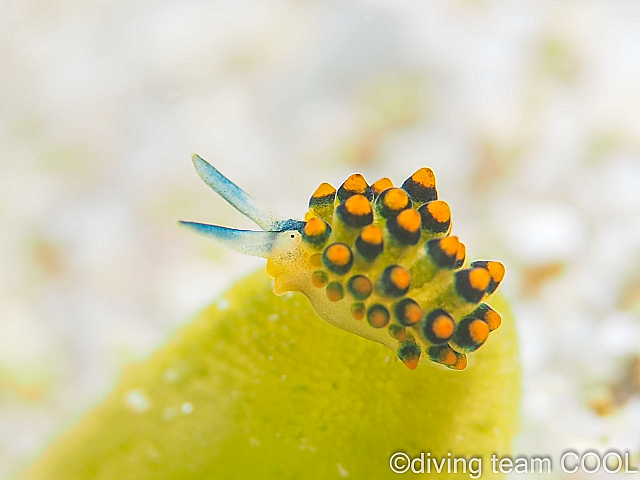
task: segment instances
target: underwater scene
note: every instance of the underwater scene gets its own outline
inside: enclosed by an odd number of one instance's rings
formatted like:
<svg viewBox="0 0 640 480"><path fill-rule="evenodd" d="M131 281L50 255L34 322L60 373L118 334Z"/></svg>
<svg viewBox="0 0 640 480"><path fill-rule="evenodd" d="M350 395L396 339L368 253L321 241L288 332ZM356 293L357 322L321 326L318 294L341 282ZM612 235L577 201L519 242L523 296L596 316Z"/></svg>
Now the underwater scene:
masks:
<svg viewBox="0 0 640 480"><path fill-rule="evenodd" d="M0 479L209 479L566 478L601 478L640 471L640 6L631 1L589 2L465 0L424 2L299 0L76 3L63 0L38 0L0 4L0 329Z"/></svg>

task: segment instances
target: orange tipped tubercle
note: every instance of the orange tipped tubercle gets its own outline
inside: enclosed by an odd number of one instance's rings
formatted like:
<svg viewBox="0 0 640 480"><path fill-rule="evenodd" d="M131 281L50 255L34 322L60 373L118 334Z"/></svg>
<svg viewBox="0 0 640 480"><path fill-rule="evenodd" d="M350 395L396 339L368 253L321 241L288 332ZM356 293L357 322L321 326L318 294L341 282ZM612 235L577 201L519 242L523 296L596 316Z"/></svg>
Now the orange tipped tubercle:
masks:
<svg viewBox="0 0 640 480"><path fill-rule="evenodd" d="M410 298L404 298L397 303L394 307L395 317L400 324L406 327L416 325L422 318L423 314L422 309L416 301Z"/></svg>
<svg viewBox="0 0 640 480"><path fill-rule="evenodd" d="M382 253L384 248L383 237L383 233L379 226L369 225L362 230L357 238L356 237L355 244L356 252L363 258L368 261L372 261Z"/></svg>
<svg viewBox="0 0 640 480"><path fill-rule="evenodd" d="M367 199L369 201L373 200L373 190L367 183L364 177L360 174L353 174L345 181L337 191L337 199L338 203L342 203L352 196L359 194L364 195Z"/></svg>
<svg viewBox="0 0 640 480"><path fill-rule="evenodd" d="M484 268L470 268L472 269L462 270L455 273L455 289L460 298L470 303L478 303L483 297L491 279L489 272Z"/></svg>
<svg viewBox="0 0 640 480"><path fill-rule="evenodd" d="M426 247L427 254L438 267L445 269L453 269L456 263L456 260L459 247L459 240L455 235L441 239L435 239L427 242Z"/></svg>
<svg viewBox="0 0 640 480"><path fill-rule="evenodd" d="M421 206L418 210L421 216L423 229L426 233L435 234L443 234L447 232L451 225L451 215L449 207L447 203L443 201L431 201Z"/></svg>
<svg viewBox="0 0 640 480"><path fill-rule="evenodd" d="M384 218L390 218L407 208L411 208L411 201L406 191L400 188L391 188L382 192L376 201L376 211Z"/></svg>
<svg viewBox="0 0 640 480"><path fill-rule="evenodd" d="M438 198L436 189L435 176L431 169L426 167L420 169L417 171L403 183L402 188L408 192L414 202L420 204L432 201Z"/></svg>
<svg viewBox="0 0 640 480"><path fill-rule="evenodd" d="M381 328L385 327L389 323L390 317L389 312L385 306L380 304L375 304L369 308L367 312L367 319L370 325L374 328Z"/></svg>
<svg viewBox="0 0 640 480"><path fill-rule="evenodd" d="M485 321L489 327L490 331L492 331L500 327L502 319L499 313L494 310L486 304L482 304L472 312L471 316Z"/></svg>
<svg viewBox="0 0 640 480"><path fill-rule="evenodd" d="M393 183L392 182L389 178L385 177L378 180L371 185L375 198L385 190L393 187Z"/></svg>
<svg viewBox="0 0 640 480"><path fill-rule="evenodd" d="M402 343L399 349L397 354L400 359L409 369L413 370L418 366L421 354L421 350L419 346L415 343L406 341Z"/></svg>
<svg viewBox="0 0 640 480"><path fill-rule="evenodd" d="M443 309L435 309L428 314L422 325L422 331L425 338L433 344L444 344L453 336L455 328L455 323L452 317Z"/></svg>
<svg viewBox="0 0 640 480"><path fill-rule="evenodd" d="M467 360L466 355L455 351L448 345L436 345L428 348L428 355L431 360L437 363L439 363L453 370L464 370L467 365Z"/></svg>
<svg viewBox="0 0 640 480"><path fill-rule="evenodd" d="M335 302L342 300L344 297L344 288L340 282L332 282L327 285L326 289L326 293L327 297L330 301Z"/></svg>
<svg viewBox="0 0 640 480"><path fill-rule="evenodd" d="M413 209L409 208L404 210L397 215L391 218L387 222L387 229L391 237L397 243L401 245L415 245L419 242L421 233L420 231L421 219L419 213Z"/></svg>
<svg viewBox="0 0 640 480"><path fill-rule="evenodd" d="M409 289L411 276L408 271L399 265L391 265L384 270L378 283L378 288L382 295L389 297L401 297L406 294Z"/></svg>
<svg viewBox="0 0 640 480"><path fill-rule="evenodd" d="M328 240L331 234L332 230L329 224L323 220L317 217L311 217L302 229L302 237L305 242L316 248L321 248Z"/></svg>
<svg viewBox="0 0 640 480"><path fill-rule="evenodd" d="M323 263L326 268L337 275L343 275L349 271L353 262L353 256L349 247L349 246L343 243L334 243L325 249L323 256Z"/></svg>
<svg viewBox="0 0 640 480"><path fill-rule="evenodd" d="M347 284L347 288L353 297L358 300L364 300L370 296L373 290L373 286L370 280L366 276L362 275L357 275L350 278Z"/></svg>
<svg viewBox="0 0 640 480"><path fill-rule="evenodd" d="M463 352L472 352L478 349L488 338L490 331L488 324L483 320L470 316L463 318L456 327L455 333L453 337L453 343L455 347Z"/></svg>
<svg viewBox="0 0 640 480"><path fill-rule="evenodd" d="M361 228L372 223L373 221L373 212L369 201L363 194L357 194L350 197L336 208L336 212L340 221L350 228Z"/></svg>
<svg viewBox="0 0 640 480"><path fill-rule="evenodd" d="M472 262L471 267L479 267L487 269L490 275L490 280L489 284L487 288L487 293L490 294L494 293L503 279L505 274L505 268L503 264L499 262L495 261L490 261L483 260Z"/></svg>

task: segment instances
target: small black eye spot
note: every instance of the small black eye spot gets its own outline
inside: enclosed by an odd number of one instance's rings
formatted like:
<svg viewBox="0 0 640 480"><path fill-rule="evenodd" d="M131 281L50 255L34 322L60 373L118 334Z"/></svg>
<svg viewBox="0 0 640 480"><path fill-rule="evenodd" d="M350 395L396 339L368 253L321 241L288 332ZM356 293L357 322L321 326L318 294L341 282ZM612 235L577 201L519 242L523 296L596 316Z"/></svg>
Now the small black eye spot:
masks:
<svg viewBox="0 0 640 480"><path fill-rule="evenodd" d="M294 239L296 237L294 236L296 235L292 234L290 235L291 239Z"/></svg>

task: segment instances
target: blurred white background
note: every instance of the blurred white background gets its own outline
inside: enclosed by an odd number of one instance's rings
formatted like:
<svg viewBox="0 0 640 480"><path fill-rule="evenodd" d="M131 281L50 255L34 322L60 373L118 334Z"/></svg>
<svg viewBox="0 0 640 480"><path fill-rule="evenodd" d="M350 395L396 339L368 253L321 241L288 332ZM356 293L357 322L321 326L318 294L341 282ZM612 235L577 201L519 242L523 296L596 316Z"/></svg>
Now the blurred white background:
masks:
<svg viewBox="0 0 640 480"><path fill-rule="evenodd" d="M468 246L470 257L500 259L508 268L501 291L511 299L520 332L524 375L523 423L514 453L555 455L568 448L640 450L640 368L631 367L640 353L640 6L636 1L322 1L318 0L81 2L68 0L1 0L0 9L0 478L12 478L52 440L108 392L126 361L144 358L235 279L264 263L228 252L175 228L177 218L251 228L251 224L206 188L194 172L189 156L196 151L248 191L285 214L302 218L310 194L323 180L338 185L352 172L360 171L371 181L386 175L399 182L423 165L436 171L441 197L451 204L455 231Z"/></svg>

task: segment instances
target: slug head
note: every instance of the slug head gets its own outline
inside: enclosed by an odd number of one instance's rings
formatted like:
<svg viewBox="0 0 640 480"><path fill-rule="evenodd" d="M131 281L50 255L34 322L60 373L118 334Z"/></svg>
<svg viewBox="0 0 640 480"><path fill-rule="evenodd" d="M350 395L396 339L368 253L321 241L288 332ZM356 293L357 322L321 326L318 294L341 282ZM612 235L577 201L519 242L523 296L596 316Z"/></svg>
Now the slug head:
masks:
<svg viewBox="0 0 640 480"><path fill-rule="evenodd" d="M423 358L454 370L463 370L467 365L467 355L481 347L501 322L500 315L483 302L498 286L504 275L504 267L500 262L482 260L466 263L466 246L451 234L451 215L448 205L438 199L434 173L428 168L419 169L398 188L387 177L369 185L361 174L353 174L337 189L326 183L321 184L311 197L304 221L284 218L258 203L199 156L193 155L193 161L198 173L209 186L260 227L260 231L239 230L190 222L178 222L183 226L235 251L267 258L267 271L274 279L274 293L298 291L307 296L316 311L327 322L392 349L408 368L414 369Z"/></svg>

